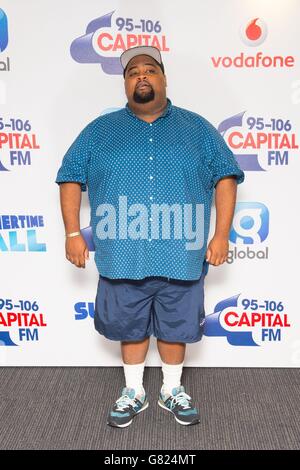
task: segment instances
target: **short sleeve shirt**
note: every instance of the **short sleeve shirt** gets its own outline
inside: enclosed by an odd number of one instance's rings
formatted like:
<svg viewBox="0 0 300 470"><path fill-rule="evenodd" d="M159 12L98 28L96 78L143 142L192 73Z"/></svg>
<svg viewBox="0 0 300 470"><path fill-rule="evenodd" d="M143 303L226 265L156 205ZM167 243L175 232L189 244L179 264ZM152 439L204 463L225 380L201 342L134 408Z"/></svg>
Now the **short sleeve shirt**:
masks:
<svg viewBox="0 0 300 470"><path fill-rule="evenodd" d="M162 114L152 123L142 120L131 110L127 102L124 108L98 117L91 122L81 131L64 156L56 178L56 183L69 182L79 182L83 191L88 190L90 206L90 220L95 248L95 262L101 275L112 278L142 279L149 276L160 276L185 280L195 280L200 278L206 253L211 211L212 198L216 184L221 178L234 175L238 184L243 182L245 176L224 139L212 124L199 114L176 106L167 97L167 104Z"/></svg>

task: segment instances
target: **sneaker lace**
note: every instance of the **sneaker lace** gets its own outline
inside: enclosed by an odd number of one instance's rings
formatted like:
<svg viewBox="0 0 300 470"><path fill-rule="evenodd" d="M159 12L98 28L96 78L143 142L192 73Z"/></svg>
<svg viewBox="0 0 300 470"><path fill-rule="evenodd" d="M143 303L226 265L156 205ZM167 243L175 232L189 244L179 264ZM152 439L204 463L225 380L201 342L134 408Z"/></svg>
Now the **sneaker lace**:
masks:
<svg viewBox="0 0 300 470"><path fill-rule="evenodd" d="M172 409L174 405L177 403L185 409L191 408L189 401L191 398L189 395L184 392L181 392L172 398L171 403L171 405Z"/></svg>
<svg viewBox="0 0 300 470"><path fill-rule="evenodd" d="M116 401L116 410L120 411L124 411L124 408L126 408L130 405L132 405L132 407L134 407L136 403L135 403L134 399L132 399L127 395L123 395L118 399Z"/></svg>

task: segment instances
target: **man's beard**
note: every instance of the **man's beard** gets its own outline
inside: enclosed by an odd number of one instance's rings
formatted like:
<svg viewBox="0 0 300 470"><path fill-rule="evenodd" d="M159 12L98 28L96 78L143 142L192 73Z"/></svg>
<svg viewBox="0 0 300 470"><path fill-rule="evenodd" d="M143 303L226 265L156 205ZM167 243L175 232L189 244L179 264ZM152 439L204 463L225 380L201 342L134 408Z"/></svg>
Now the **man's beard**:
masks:
<svg viewBox="0 0 300 470"><path fill-rule="evenodd" d="M151 101L154 100L155 96L154 90L151 86L149 90L147 93L140 94L136 89L134 92L133 96L133 100L137 103L146 103Z"/></svg>

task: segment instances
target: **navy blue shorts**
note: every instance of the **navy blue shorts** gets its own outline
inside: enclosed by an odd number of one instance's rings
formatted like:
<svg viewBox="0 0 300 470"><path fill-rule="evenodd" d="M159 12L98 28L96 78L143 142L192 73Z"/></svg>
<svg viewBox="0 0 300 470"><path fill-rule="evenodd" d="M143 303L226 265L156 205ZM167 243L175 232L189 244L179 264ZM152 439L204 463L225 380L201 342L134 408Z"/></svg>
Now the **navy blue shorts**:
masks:
<svg viewBox="0 0 300 470"><path fill-rule="evenodd" d="M209 265L205 260L201 276L199 280L179 280L157 276L151 276L140 280L124 279L111 279L100 275L99 278L95 306L94 324L97 331L109 339L119 341L140 341L152 335L159 339L171 342L193 343L202 340L205 319L204 300L204 281Z"/></svg>

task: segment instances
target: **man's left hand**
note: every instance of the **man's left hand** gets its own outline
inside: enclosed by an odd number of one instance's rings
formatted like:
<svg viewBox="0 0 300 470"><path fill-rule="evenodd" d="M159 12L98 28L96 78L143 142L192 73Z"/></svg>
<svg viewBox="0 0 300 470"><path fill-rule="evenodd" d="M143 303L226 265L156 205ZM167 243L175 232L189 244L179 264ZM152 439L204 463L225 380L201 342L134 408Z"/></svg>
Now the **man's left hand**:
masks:
<svg viewBox="0 0 300 470"><path fill-rule="evenodd" d="M226 261L228 253L229 247L229 245L228 238L220 237L215 235L211 240L208 246L206 254L206 261L207 261L211 264L217 266L224 263Z"/></svg>

